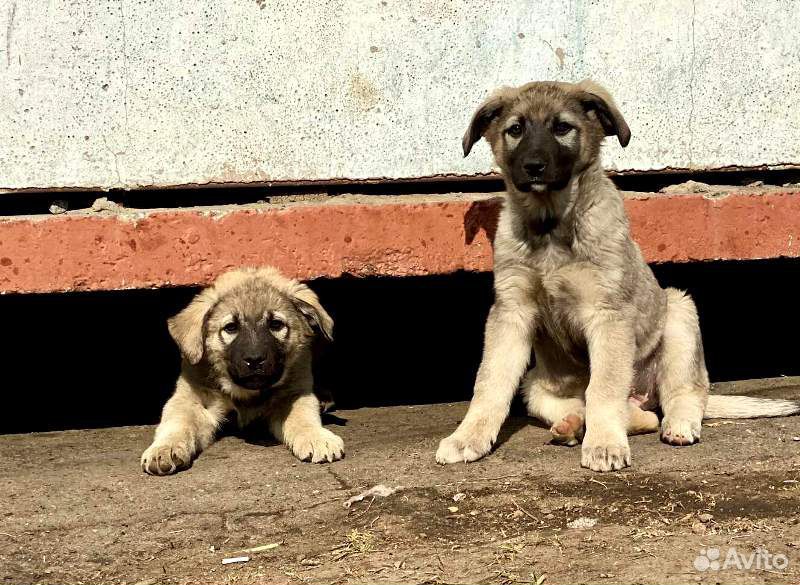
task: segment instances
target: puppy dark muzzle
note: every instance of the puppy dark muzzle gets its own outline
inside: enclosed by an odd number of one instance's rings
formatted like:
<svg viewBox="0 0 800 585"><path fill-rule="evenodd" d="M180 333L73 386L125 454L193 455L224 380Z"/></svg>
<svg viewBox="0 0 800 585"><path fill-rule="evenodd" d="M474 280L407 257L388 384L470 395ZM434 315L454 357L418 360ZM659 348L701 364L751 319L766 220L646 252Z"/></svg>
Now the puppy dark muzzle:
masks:
<svg viewBox="0 0 800 585"><path fill-rule="evenodd" d="M527 161L522 164L524 170L533 182L542 180L544 176L544 172L547 167L547 163L540 158L536 158Z"/></svg>
<svg viewBox="0 0 800 585"><path fill-rule="evenodd" d="M278 382L282 375L283 369L267 373L263 373L257 372L248 374L240 375L233 371L228 370L232 380L238 385L249 390L264 391L268 390Z"/></svg>
<svg viewBox="0 0 800 585"><path fill-rule="evenodd" d="M516 189L522 192L537 192L563 189L567 184L572 172L573 157L553 136L542 124L532 123L524 137L511 154L509 158L510 177Z"/></svg>
<svg viewBox="0 0 800 585"><path fill-rule="evenodd" d="M233 361L229 366L228 371L231 378L237 385L252 390L267 390L279 381L284 371L283 357L278 354L270 356L265 355L244 357Z"/></svg>
<svg viewBox="0 0 800 585"><path fill-rule="evenodd" d="M283 375L285 364L285 355L280 345L274 337L268 333L245 328L230 347L228 358L228 371L231 378L237 385L252 390L267 390L279 381Z"/></svg>

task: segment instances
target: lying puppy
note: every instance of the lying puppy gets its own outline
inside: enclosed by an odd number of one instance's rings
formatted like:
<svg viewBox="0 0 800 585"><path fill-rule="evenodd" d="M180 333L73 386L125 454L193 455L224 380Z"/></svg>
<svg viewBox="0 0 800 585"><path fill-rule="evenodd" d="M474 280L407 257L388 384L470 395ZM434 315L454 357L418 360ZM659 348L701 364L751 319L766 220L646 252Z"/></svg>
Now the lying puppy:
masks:
<svg viewBox="0 0 800 585"><path fill-rule="evenodd" d="M214 441L217 430L231 412L236 412L239 427L262 424L300 459L315 462L333 461L343 458L343 440L322 426L319 401L312 391L312 345L317 335L332 339L333 321L320 304L316 295L305 285L282 276L273 268L249 269L228 271L195 297L183 311L168 321L168 327L183 356L182 369L174 394L166 404L152 444L141 456L141 466L148 474L167 475L188 467L201 451Z"/></svg>
<svg viewBox="0 0 800 585"><path fill-rule="evenodd" d="M501 88L478 108L463 139L464 156L481 137L487 138L508 189L494 241L494 277L495 301L486 322L484 351L469 411L455 432L441 441L436 456L438 463L471 462L490 452L520 382L529 413L551 425L554 438L570 445L583 438L581 465L596 471L618 470L631 464L627 434L654 430L659 423L654 413L644 409L662 409L661 438L672 445L687 445L699 440L704 409L707 416L775 416L799 412L797 402L721 396L707 398L709 385L696 309L691 297L678 290L661 288L631 237L622 197L601 167L599 153L604 136L616 136L624 148L632 133L607 91L589 80L580 83L534 82L515 88ZM536 366L525 374L533 350Z"/></svg>

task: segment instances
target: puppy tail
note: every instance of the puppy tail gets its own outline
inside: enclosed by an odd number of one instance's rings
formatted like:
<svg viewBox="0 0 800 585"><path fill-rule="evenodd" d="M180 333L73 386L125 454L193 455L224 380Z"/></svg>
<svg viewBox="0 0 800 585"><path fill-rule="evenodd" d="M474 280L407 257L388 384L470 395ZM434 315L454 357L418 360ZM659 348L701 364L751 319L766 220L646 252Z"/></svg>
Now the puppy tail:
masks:
<svg viewBox="0 0 800 585"><path fill-rule="evenodd" d="M722 418L759 418L788 416L800 414L800 401L779 399L771 399L743 396L709 395L703 419Z"/></svg>

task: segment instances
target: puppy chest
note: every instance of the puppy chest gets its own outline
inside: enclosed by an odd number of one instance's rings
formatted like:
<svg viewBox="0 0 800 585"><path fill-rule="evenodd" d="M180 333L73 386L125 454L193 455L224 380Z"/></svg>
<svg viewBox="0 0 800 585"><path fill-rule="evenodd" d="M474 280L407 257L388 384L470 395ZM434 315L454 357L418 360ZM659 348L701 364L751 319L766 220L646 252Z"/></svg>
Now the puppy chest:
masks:
<svg viewBox="0 0 800 585"><path fill-rule="evenodd" d="M545 303L540 306L538 327L539 335L543 334L550 338L564 353L571 355L582 355L586 349L586 341L581 328L571 312L568 305L557 303Z"/></svg>
<svg viewBox="0 0 800 585"><path fill-rule="evenodd" d="M541 276L539 290L539 302L555 311L567 310L575 311L587 306L596 305L602 299L602 292L596 281L589 275L583 274L578 271L566 269L562 269Z"/></svg>
<svg viewBox="0 0 800 585"><path fill-rule="evenodd" d="M567 351L579 351L586 346L584 323L600 300L601 295L596 282L571 266L558 269L546 274L542 274L536 300L542 328Z"/></svg>

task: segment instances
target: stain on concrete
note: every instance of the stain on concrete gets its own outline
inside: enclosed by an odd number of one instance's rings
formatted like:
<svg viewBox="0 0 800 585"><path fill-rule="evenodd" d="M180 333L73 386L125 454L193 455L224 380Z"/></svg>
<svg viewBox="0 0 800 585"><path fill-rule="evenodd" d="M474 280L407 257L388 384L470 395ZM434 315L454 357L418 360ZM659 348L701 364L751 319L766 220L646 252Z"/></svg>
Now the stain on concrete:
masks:
<svg viewBox="0 0 800 585"><path fill-rule="evenodd" d="M369 110L375 106L379 100L379 93L374 84L357 72L350 78L350 91L355 100L356 105L364 111Z"/></svg>
<svg viewBox="0 0 800 585"><path fill-rule="evenodd" d="M14 24L16 12L16 2L12 2L10 10L9 20L7 28L6 41L6 46L7 68L10 67L12 58L11 52L12 36L14 28Z"/></svg>
<svg viewBox="0 0 800 585"><path fill-rule="evenodd" d="M559 47L557 47L554 52L559 62L559 69L563 69L564 67L565 52L563 48Z"/></svg>

